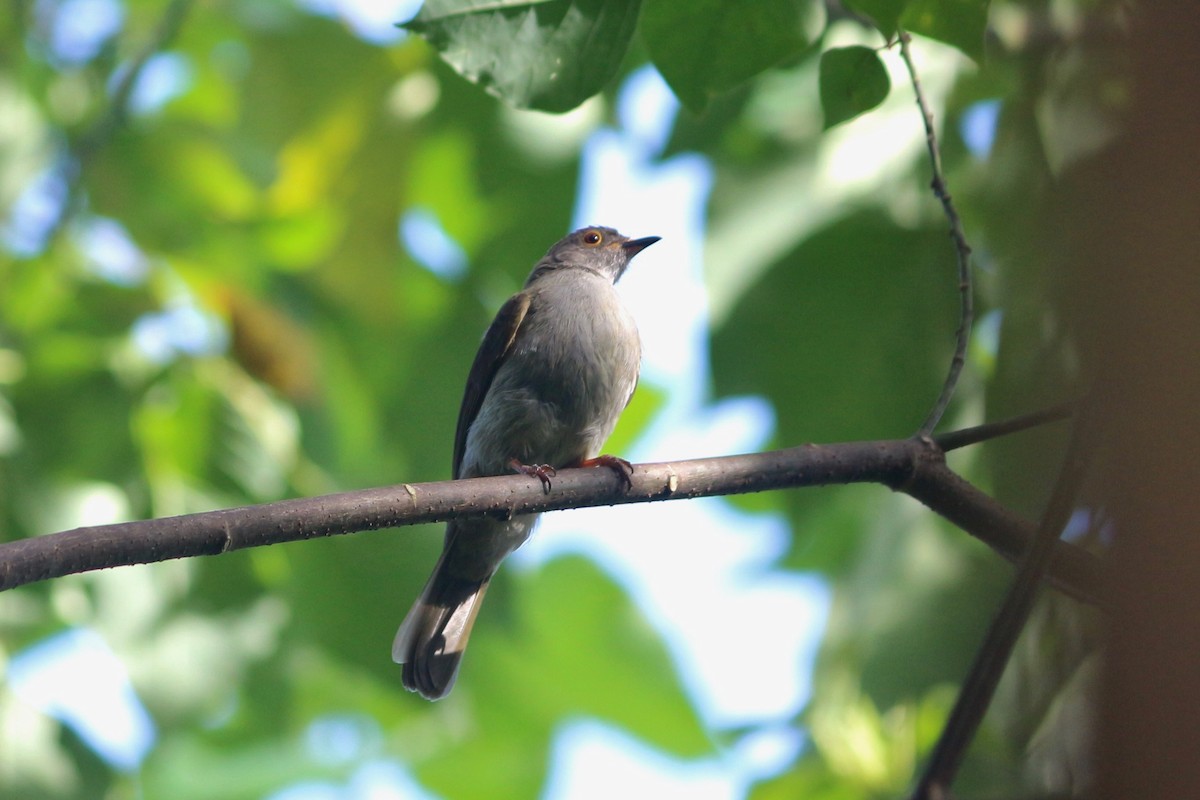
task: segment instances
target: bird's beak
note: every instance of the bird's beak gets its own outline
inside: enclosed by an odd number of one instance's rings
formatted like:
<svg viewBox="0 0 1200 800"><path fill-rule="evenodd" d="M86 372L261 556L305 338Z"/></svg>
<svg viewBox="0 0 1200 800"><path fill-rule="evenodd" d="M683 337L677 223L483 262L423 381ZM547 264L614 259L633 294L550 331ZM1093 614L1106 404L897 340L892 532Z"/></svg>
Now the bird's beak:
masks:
<svg viewBox="0 0 1200 800"><path fill-rule="evenodd" d="M625 241L621 245L628 258L631 258L649 246L660 240L661 237L654 236Z"/></svg>

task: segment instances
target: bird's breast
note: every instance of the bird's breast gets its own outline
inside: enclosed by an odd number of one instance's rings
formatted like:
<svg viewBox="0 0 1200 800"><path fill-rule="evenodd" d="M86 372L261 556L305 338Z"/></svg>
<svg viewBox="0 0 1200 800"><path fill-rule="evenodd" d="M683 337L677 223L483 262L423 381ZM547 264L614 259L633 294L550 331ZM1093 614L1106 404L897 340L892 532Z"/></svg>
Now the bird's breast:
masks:
<svg viewBox="0 0 1200 800"><path fill-rule="evenodd" d="M494 379L468 437L466 461L476 461L474 472L484 474L506 471L508 459L562 466L596 455L628 401L637 382L641 352L636 324L609 282L597 279L550 285L536 292L511 350Z"/></svg>
<svg viewBox="0 0 1200 800"><path fill-rule="evenodd" d="M637 379L640 362L640 340L634 320L608 281L595 280L575 287L554 287L533 310L528 352L516 355L528 359L530 370L543 378L537 384L543 401L558 406L565 416L588 422L598 416L619 413L627 401Z"/></svg>

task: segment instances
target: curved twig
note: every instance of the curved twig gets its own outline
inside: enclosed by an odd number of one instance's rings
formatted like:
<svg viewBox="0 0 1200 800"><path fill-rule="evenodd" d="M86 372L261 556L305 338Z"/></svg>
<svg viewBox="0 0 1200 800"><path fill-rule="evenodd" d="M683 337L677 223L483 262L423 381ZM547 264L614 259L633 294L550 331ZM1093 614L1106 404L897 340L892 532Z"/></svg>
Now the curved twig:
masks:
<svg viewBox="0 0 1200 800"><path fill-rule="evenodd" d="M924 94L910 50L911 36L901 29L898 33L900 52L910 76L916 100L922 114L933 177L931 183L932 191L941 204L950 225L950 235L954 243L957 261L961 312L959 326L956 332L956 346L948 373L936 402L917 432L917 436L927 436L934 430L948 407L957 385L965 361L974 313L970 266L971 248L967 242L960 217L946 186L933 116Z"/></svg>

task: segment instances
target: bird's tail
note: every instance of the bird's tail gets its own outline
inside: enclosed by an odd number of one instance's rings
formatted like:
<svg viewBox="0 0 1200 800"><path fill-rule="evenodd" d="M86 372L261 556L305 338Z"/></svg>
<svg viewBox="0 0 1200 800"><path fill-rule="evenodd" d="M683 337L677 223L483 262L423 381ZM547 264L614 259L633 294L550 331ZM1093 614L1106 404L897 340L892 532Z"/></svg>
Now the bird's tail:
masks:
<svg viewBox="0 0 1200 800"><path fill-rule="evenodd" d="M428 582L399 628L393 643L392 656L395 662L403 665L402 678L405 688L416 692L430 700L437 700L447 695L454 684L470 633L490 580L472 581L454 577L445 568L446 558L444 552Z"/></svg>

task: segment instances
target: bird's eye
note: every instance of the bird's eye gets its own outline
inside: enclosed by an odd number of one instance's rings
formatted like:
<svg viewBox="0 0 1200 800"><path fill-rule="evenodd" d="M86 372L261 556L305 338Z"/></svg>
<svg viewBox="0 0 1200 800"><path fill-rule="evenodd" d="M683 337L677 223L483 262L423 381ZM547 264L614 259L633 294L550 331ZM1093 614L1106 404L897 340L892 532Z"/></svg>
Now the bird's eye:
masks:
<svg viewBox="0 0 1200 800"><path fill-rule="evenodd" d="M602 237L600 233L596 231L589 231L583 235L583 242L589 245L597 245L602 241Z"/></svg>

